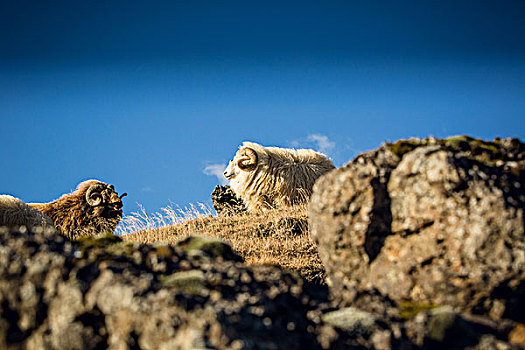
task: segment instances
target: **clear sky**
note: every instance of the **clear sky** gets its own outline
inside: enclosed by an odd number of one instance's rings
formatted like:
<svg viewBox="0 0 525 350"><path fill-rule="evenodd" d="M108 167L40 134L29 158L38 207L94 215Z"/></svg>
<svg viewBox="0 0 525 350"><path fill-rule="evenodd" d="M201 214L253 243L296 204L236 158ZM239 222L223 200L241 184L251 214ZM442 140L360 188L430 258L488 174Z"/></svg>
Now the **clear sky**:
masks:
<svg viewBox="0 0 525 350"><path fill-rule="evenodd" d="M29 202L51 200L73 189L82 180L94 178L116 185L117 191L130 193L125 199L125 213L136 211L138 201L150 212L170 204L209 203L209 195L220 179L219 175L242 141L249 140L266 145L316 148L328 154L339 167L361 152L378 147L383 142L402 138L467 134L488 139L510 136L525 138L525 0L359 1L45 1L1 1L0 6L0 160L0 193L9 193Z"/></svg>

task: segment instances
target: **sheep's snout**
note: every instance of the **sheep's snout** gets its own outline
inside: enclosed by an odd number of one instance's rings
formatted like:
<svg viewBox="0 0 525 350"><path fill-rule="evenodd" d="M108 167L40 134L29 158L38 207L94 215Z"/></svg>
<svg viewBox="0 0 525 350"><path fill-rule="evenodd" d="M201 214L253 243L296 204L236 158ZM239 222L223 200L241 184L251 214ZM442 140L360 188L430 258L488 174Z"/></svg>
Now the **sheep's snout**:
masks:
<svg viewBox="0 0 525 350"><path fill-rule="evenodd" d="M234 177L235 175L234 167L232 165L232 161L230 161L227 167L223 173L224 177L229 180L230 179Z"/></svg>

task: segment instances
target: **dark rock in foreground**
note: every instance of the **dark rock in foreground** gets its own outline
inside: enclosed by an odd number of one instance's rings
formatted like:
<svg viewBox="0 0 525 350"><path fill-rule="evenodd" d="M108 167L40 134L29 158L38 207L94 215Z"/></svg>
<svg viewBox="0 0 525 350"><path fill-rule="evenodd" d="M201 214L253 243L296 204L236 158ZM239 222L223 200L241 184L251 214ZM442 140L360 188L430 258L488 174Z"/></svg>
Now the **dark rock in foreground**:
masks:
<svg viewBox="0 0 525 350"><path fill-rule="evenodd" d="M316 241L334 294L341 301L341 305L352 305L363 291L376 293L398 304L406 300L416 304L450 305L460 310L489 316L493 319L507 318L525 323L525 249L524 218L525 190L524 174L525 164L525 145L516 139L500 139L490 142L464 137L457 137L444 140L416 139L383 145L377 150L362 154L342 168L325 175L316 183L310 206L311 233Z"/></svg>
<svg viewBox="0 0 525 350"><path fill-rule="evenodd" d="M229 186L225 186L217 185L211 194L212 205L216 211L219 216L229 216L242 214L246 212L246 208L242 200L236 196Z"/></svg>
<svg viewBox="0 0 525 350"><path fill-rule="evenodd" d="M246 267L223 241L201 236L190 236L173 247L162 245L153 246L125 243L115 236L84 239L80 242L72 242L51 230L19 231L0 229L0 349L202 349L206 348L225 349L415 349L429 345L451 348L466 345L513 349L505 340L512 334L519 340L519 329L511 320L492 325L485 320L470 320L450 309L425 311L407 321L395 315L391 302L372 295L362 295L355 308L335 310L329 308L326 289L306 282L295 275L273 267ZM469 336L464 339L456 337L459 331ZM374 311L362 311L363 306Z"/></svg>
<svg viewBox="0 0 525 350"><path fill-rule="evenodd" d="M309 284L295 275L273 267L259 267L249 268L238 262L241 258L232 254L231 249L221 248L222 242L211 242L208 237L202 245L195 236L186 240L179 246L173 247L165 245L151 246L119 242L118 238L87 239L79 243L69 241L52 231L36 232L15 232L4 229L0 234L0 348L59 349L131 348L152 349L171 348L321 348L319 305L327 301L327 289Z"/></svg>

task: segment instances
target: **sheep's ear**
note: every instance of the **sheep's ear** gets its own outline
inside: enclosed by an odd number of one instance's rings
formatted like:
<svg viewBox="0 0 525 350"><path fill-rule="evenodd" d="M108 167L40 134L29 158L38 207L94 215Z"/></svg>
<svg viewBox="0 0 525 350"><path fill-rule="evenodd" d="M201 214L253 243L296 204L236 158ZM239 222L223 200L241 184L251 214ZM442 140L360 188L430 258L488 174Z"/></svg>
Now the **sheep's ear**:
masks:
<svg viewBox="0 0 525 350"><path fill-rule="evenodd" d="M98 183L91 185L86 192L86 199L87 203L91 206L96 206L101 204L103 199L101 193L104 188L105 187L101 184Z"/></svg>
<svg viewBox="0 0 525 350"><path fill-rule="evenodd" d="M237 165L241 170L246 171L250 171L255 169L257 165L258 159L258 157L256 151L248 147L243 147L239 152L239 158L237 162Z"/></svg>

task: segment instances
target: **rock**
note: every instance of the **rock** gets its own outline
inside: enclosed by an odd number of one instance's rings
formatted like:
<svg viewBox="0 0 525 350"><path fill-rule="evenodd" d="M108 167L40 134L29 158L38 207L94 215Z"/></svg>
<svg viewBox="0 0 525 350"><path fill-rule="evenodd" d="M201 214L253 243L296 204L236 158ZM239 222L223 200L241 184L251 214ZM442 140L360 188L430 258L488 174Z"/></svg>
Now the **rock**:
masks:
<svg viewBox="0 0 525 350"><path fill-rule="evenodd" d="M328 292L326 287L310 284L293 273L269 266L248 267L239 262L238 256L223 247L224 243L199 237L190 237L174 247L160 244L155 246L124 242L108 237L71 242L53 230L19 232L0 228L0 348L57 349L139 348L143 349L250 348L314 348L332 347L345 342L348 337L321 321L323 305L328 305Z"/></svg>
<svg viewBox="0 0 525 350"><path fill-rule="evenodd" d="M509 334L508 338L510 343L513 344L519 345L525 348L525 325L523 324L517 324L512 330Z"/></svg>
<svg viewBox="0 0 525 350"><path fill-rule="evenodd" d="M510 335L512 330L516 323L508 320L496 322L486 317L463 314L458 313L450 306L442 306L428 311L424 311L420 313L415 317L407 321L403 324L404 330L411 341L411 343L426 349L519 349L520 347L510 342Z"/></svg>
<svg viewBox="0 0 525 350"><path fill-rule="evenodd" d="M350 307L326 313L322 316L323 321L333 326L348 332L352 333L365 334L369 335L373 332L375 325L375 317L371 314L352 307Z"/></svg>
<svg viewBox="0 0 525 350"><path fill-rule="evenodd" d="M360 155L347 165L324 176L316 183L309 211L311 234L316 242L334 295L342 306L351 305L364 293L377 293L397 303L408 301L418 304L450 305L462 311L485 315L498 319L507 318L524 323L525 319L525 248L524 221L525 187L522 165L525 159L525 145L516 139L499 139L489 142L463 136L442 140L432 139L399 141L394 144L384 144L379 149Z"/></svg>
<svg viewBox="0 0 525 350"><path fill-rule="evenodd" d="M447 338L445 337L450 337L450 333L452 333L461 329L458 325L458 321L459 317L453 310L450 306L445 306L433 310L429 313L430 317L427 326L426 334L428 338L436 342L442 342Z"/></svg>
<svg viewBox="0 0 525 350"><path fill-rule="evenodd" d="M229 186L225 186L217 185L211 194L212 204L214 208L219 216L229 216L243 214L246 212L246 208L242 200L236 196Z"/></svg>
<svg viewBox="0 0 525 350"><path fill-rule="evenodd" d="M200 234L193 234L193 235L181 240L177 242L176 247L182 249L182 251L189 255L195 256L196 255L204 256L215 259L223 259L242 262L244 259L239 255L233 251L231 246L222 240L218 238L211 237Z"/></svg>

